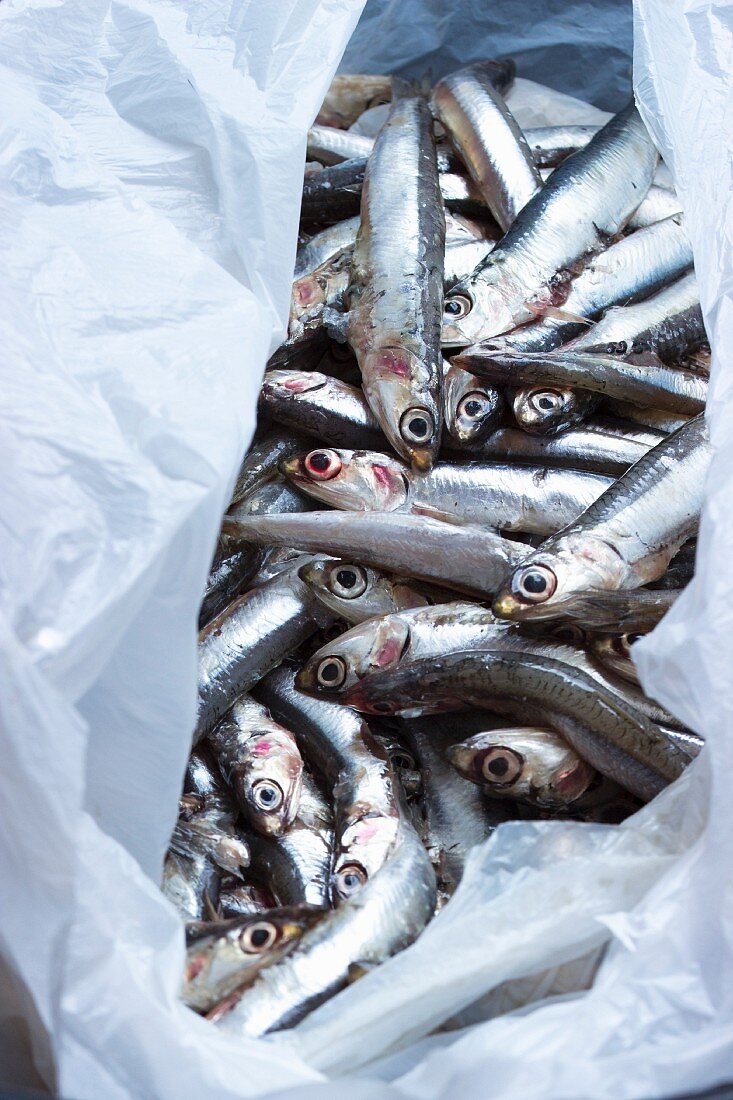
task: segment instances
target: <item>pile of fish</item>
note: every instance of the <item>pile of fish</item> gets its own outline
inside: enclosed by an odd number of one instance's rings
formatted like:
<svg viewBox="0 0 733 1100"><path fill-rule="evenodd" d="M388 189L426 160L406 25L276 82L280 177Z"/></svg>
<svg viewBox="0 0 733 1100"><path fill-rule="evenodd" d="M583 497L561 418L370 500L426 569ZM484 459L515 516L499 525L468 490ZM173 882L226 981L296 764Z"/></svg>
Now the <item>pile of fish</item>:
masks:
<svg viewBox="0 0 733 1100"><path fill-rule="evenodd" d="M654 627L689 581L710 448L703 419L709 358L683 214L636 108L631 104L601 128L562 126L522 132L503 98L515 75L511 61L487 61L445 76L430 92L384 77L336 77L310 139L288 337L267 365L254 441L242 464L201 607L198 721L178 818L166 860L164 890L187 924L184 1001L231 1034L253 1037L295 1025L315 1007L413 941L458 887L468 852L504 821L556 817L618 825L680 775L701 748L702 740L641 690L631 657L635 641Z"/></svg>

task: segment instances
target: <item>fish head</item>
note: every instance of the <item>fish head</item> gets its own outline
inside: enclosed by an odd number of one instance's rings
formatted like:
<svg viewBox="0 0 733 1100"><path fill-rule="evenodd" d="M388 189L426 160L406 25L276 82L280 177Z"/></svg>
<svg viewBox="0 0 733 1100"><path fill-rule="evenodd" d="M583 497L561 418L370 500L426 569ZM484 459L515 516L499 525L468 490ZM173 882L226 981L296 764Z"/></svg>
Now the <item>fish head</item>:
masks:
<svg viewBox="0 0 733 1100"><path fill-rule="evenodd" d="M463 443L475 442L484 437L497 427L503 411L503 400L498 390L455 364L451 364L444 377L444 396L445 422L451 436Z"/></svg>
<svg viewBox="0 0 733 1100"><path fill-rule="evenodd" d="M354 898L382 866L396 840L399 822L396 810L388 812L367 804L356 804L347 811L342 828L336 839L336 854L331 876L331 903L336 907Z"/></svg>
<svg viewBox="0 0 733 1100"><path fill-rule="evenodd" d="M329 608L343 614L348 620L355 614L366 619L380 613L381 608L380 591L389 583L386 577L370 568L344 560L322 560L314 559L299 570L299 576Z"/></svg>
<svg viewBox="0 0 733 1100"><path fill-rule="evenodd" d="M625 565L618 553L605 540L577 531L569 530L556 536L551 545L546 544L517 565L499 590L492 605L492 610L497 617L516 621L531 620L536 621L561 617L565 600L580 592L605 590L623 587Z"/></svg>
<svg viewBox="0 0 733 1100"><path fill-rule="evenodd" d="M579 757L554 730L531 727L482 732L448 748L447 757L461 775L484 788L494 797L505 797L547 808L562 808L581 796L596 777L594 769Z"/></svg>
<svg viewBox="0 0 733 1100"><path fill-rule="evenodd" d="M399 663L409 644L410 634L408 625L397 615L389 615L359 624L319 650L303 665L295 680L296 686L307 693L321 696L326 695L341 697L354 685L371 672L393 667Z"/></svg>
<svg viewBox="0 0 733 1100"><path fill-rule="evenodd" d="M296 455L281 462L279 470L301 490L331 506L347 511L393 511L406 503L408 490L407 471L403 463L388 455L377 452L359 451L321 447L307 453Z"/></svg>
<svg viewBox="0 0 733 1100"><path fill-rule="evenodd" d="M364 393L385 434L397 453L410 463L414 471L419 473L428 471L436 461L440 444L442 419L433 381L442 371L442 364L428 364L413 352L401 347L380 346L362 356L361 366L364 383Z"/></svg>
<svg viewBox="0 0 733 1100"><path fill-rule="evenodd" d="M574 423L578 418L577 412L579 404L576 391L560 387L541 386L518 389L513 400L513 413L518 426L530 434L548 435L553 434Z"/></svg>
<svg viewBox="0 0 733 1100"><path fill-rule="evenodd" d="M590 644L590 652L603 665L630 682L638 682L638 676L632 658L631 649L634 643L645 635L641 632L635 632L611 636L594 638Z"/></svg>
<svg viewBox="0 0 733 1100"><path fill-rule="evenodd" d="M253 827L263 835L280 837L290 828L298 812L302 787L303 762L292 735L274 724L253 730L248 742L248 758L240 768L235 768L233 778L240 800Z"/></svg>
<svg viewBox="0 0 733 1100"><path fill-rule="evenodd" d="M225 921L198 925L196 937L187 949L183 986L183 999L193 1007L204 1008L226 996L235 988L239 991L248 987L262 969L291 950L305 933L322 919L325 910L304 905L278 908Z"/></svg>
<svg viewBox="0 0 733 1100"><path fill-rule="evenodd" d="M266 405L271 401L296 401L301 394L309 394L326 386L329 380L325 375L315 371L278 369L265 371L261 391L261 398Z"/></svg>
<svg viewBox="0 0 733 1100"><path fill-rule="evenodd" d="M501 265L501 252L495 249L479 265L472 275L458 283L445 294L441 340L443 347L466 347L507 331L526 318L526 311L519 310L513 306L507 293L496 283Z"/></svg>

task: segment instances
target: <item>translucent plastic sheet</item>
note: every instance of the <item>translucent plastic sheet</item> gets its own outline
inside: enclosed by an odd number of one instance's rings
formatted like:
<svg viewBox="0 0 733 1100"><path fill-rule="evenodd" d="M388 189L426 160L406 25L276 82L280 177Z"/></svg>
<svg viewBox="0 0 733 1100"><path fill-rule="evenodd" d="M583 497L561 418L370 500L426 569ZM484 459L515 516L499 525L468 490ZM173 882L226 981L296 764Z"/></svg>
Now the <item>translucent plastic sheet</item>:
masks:
<svg viewBox="0 0 733 1100"><path fill-rule="evenodd" d="M292 268L305 134L362 6L345 0L269 0L268 4L154 0L44 0L31 4L0 4L0 82L4 106L0 152L0 315L4 350L0 442L5 474L0 485L0 794L0 952L13 981L2 983L0 1031L30 1036L37 1071L65 1097L341 1097L375 1098L471 1096L555 1100L665 1096L725 1080L733 1061L733 904L728 883L733 829L726 781L731 769L731 520L730 305L731 12L727 4L639 0L636 10L636 87L645 116L676 178L693 236L702 301L715 353L710 412L717 452L709 480L697 576L691 589L643 648L640 663L648 689L706 736L710 746L684 779L623 827L510 825L474 856L458 895L417 944L317 1011L293 1033L246 1045L227 1040L177 1002L183 947L180 924L155 885L172 822L194 713L196 611L222 508L252 425L255 394L267 352L281 338ZM509 1004L522 994L518 982L564 996L463 1030L428 1035L437 1024L477 1018L460 1014L501 982ZM518 84L511 102L521 122L538 121L553 98L530 84ZM406 4L417 59L433 4ZM584 984L604 943L607 947L590 993L571 994ZM472 19L475 4L451 4L455 18ZM23 1051L5 1042L0 1049L18 1067ZM443 45L455 24L433 26Z"/></svg>

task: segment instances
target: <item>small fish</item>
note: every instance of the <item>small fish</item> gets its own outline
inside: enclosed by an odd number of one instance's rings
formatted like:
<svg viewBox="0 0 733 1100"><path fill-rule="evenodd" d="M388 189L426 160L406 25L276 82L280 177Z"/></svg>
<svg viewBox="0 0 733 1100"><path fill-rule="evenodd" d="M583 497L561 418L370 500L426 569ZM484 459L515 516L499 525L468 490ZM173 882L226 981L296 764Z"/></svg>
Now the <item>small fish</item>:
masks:
<svg viewBox="0 0 733 1100"><path fill-rule="evenodd" d="M592 138L597 134L599 127L584 125L556 125L530 128L524 130L524 136L537 168L556 167L570 155L585 147Z"/></svg>
<svg viewBox="0 0 733 1100"><path fill-rule="evenodd" d="M597 773L553 730L540 727L518 727L481 732L450 747L447 752L448 759L461 775L486 789L492 796L519 800L543 809L564 810L584 794L597 778Z"/></svg>
<svg viewBox="0 0 733 1100"><path fill-rule="evenodd" d="M443 383L445 424L451 436L460 444L474 444L484 439L499 426L505 411L505 402L499 389L488 385L484 380L466 371L456 363L450 363L445 373Z"/></svg>
<svg viewBox="0 0 733 1100"><path fill-rule="evenodd" d="M557 466L591 470L611 476L618 476L664 438L664 434L655 430L636 427L629 423L599 418L571 428L553 436L537 436L512 428L500 428L470 451L480 460L501 461L522 464Z"/></svg>
<svg viewBox="0 0 733 1100"><path fill-rule="evenodd" d="M327 165L331 165L358 158L368 157L372 149L373 143L372 139L359 134L334 127L315 124L308 132L307 156L311 160L317 160Z"/></svg>
<svg viewBox="0 0 733 1100"><path fill-rule="evenodd" d="M641 631L595 638L590 642L590 653L601 665L630 683L639 685L639 678L631 656L631 648L635 642L645 635Z"/></svg>
<svg viewBox="0 0 733 1100"><path fill-rule="evenodd" d="M313 559L301 568L299 576L330 611L349 622L356 624L374 617L415 607L427 606L450 598L446 591L415 583L406 579L395 578L373 569L343 559L329 560Z"/></svg>
<svg viewBox="0 0 733 1100"><path fill-rule="evenodd" d="M280 836L291 827L298 811L301 795L303 764L295 739L290 731L273 720L266 709L249 696L243 694L208 735L207 742L217 761L223 776L235 794L241 812L252 827L267 836Z"/></svg>
<svg viewBox="0 0 733 1100"><path fill-rule="evenodd" d="M316 371L282 371L265 372L260 398L260 408L280 423L317 438L325 443L340 446L379 447L384 444L384 436L360 389Z"/></svg>

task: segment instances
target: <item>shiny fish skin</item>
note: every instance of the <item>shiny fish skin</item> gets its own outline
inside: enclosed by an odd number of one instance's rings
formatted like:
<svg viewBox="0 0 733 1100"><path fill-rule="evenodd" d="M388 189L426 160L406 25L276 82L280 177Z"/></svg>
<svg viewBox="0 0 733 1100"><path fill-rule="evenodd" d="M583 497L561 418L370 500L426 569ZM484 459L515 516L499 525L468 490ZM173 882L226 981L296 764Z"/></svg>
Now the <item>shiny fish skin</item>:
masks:
<svg viewBox="0 0 733 1100"><path fill-rule="evenodd" d="M316 927L304 935L295 949L285 959L261 971L252 985L226 1015L212 1016L223 1031L242 1037L254 1037L295 1024L314 1008L346 985L352 968L381 962L414 941L432 916L436 898L435 877L429 858L411 825L403 817L394 844L381 870L354 899L328 914Z"/></svg>
<svg viewBox="0 0 733 1100"><path fill-rule="evenodd" d="M618 476L664 438L663 433L618 422L598 420L575 427L550 437L535 436L513 428L501 428L470 452L478 459L563 467L590 470L610 476Z"/></svg>
<svg viewBox="0 0 733 1100"><path fill-rule="evenodd" d="M617 634L624 633L647 632L657 624L678 598L680 591L675 589L659 591L644 589L571 593L562 603L562 617L570 621L577 621L592 631Z"/></svg>
<svg viewBox="0 0 733 1100"><path fill-rule="evenodd" d="M596 411L600 398L598 394L555 383L545 383L540 385L521 387L515 391L512 400L512 408L517 426L528 434L550 439L572 428L581 426ZM524 362L516 374L524 374ZM530 360L529 370L534 369Z"/></svg>
<svg viewBox="0 0 733 1100"><path fill-rule="evenodd" d="M393 447L418 469L429 469L438 452L441 424L439 397L443 366L440 352L445 234L445 217L439 184L431 117L425 100L414 96L393 102L388 120L381 131L368 162L361 207L361 223L355 246L348 300L347 337L357 357L362 375L364 394Z"/></svg>
<svg viewBox="0 0 733 1100"><path fill-rule="evenodd" d="M571 804L586 793L591 784L599 780L598 773L580 757L563 738L550 729L539 727L517 727L481 732L460 742L453 742L447 752L447 758L460 775L483 788L495 798L515 799L542 809L567 811Z"/></svg>
<svg viewBox="0 0 733 1100"><path fill-rule="evenodd" d="M236 600L201 631L199 642L199 661L198 712L194 743L211 730L236 699L250 688L321 625L329 621L329 615L298 578L295 568L283 572ZM288 518L282 515L273 517L247 517L247 522L258 523L267 519L282 520Z"/></svg>
<svg viewBox="0 0 733 1100"><path fill-rule="evenodd" d="M332 612L353 625L374 617L415 607L426 606L451 598L446 591L416 584L412 581L390 576L357 563L341 559L313 560L300 569L299 576L309 587L317 598Z"/></svg>
<svg viewBox="0 0 733 1100"><path fill-rule="evenodd" d="M433 111L445 128L453 145L482 193L489 208L503 231L509 230L518 213L541 187L541 181L525 138L500 93L496 91L484 66L479 63L451 73L436 84L431 99Z"/></svg>
<svg viewBox="0 0 733 1100"><path fill-rule="evenodd" d="M297 516L250 517L235 526L238 537L244 540L268 544L293 545L338 556L358 557L361 563L485 597L493 595L509 570L526 555L527 547L494 534L487 529L471 525L456 526L426 517L395 513L344 513L326 511Z"/></svg>
<svg viewBox="0 0 733 1100"><path fill-rule="evenodd" d="M605 398L603 402L604 408L610 413L637 424L643 427L647 427L665 434L669 434L677 430L685 424L689 418L678 416L647 406L643 407L630 402Z"/></svg>
<svg viewBox="0 0 733 1100"><path fill-rule="evenodd" d="M267 836L281 836L292 824L297 814L301 795L303 764L295 739L290 731L273 720L266 709L249 696L243 694L208 735L207 742L216 759L223 776L235 794L240 811L255 830Z"/></svg>
<svg viewBox="0 0 733 1100"><path fill-rule="evenodd" d="M494 601L494 610L500 616L515 619L557 618L566 597L582 591L639 587L662 576L674 555L697 528L711 450L703 417L698 416L658 444L624 474L570 527L547 540L515 570ZM527 583L534 591L527 596Z"/></svg>
<svg viewBox="0 0 733 1100"><path fill-rule="evenodd" d="M446 428L457 444L468 445L478 443L500 425L505 409L505 402L499 390L486 384L484 380L464 370L457 364L452 363L448 367L443 380L444 413Z"/></svg>
<svg viewBox="0 0 733 1100"><path fill-rule="evenodd" d="M656 151L633 104L614 117L587 146L564 161L541 190L520 213L508 233L470 277L456 286L446 299L443 344L466 345L504 332L520 323L534 318L548 307L561 305L567 292L568 268L588 253L599 250L607 240L621 230L648 190L657 160Z"/></svg>
<svg viewBox="0 0 733 1100"><path fill-rule="evenodd" d="M260 970L286 955L309 927L313 927L324 914L305 907L275 908L269 912L223 921L212 922L199 928L197 936L187 949L182 996L188 1006L199 1012L208 1011L225 997L251 983ZM273 941L263 949L257 946L257 934Z"/></svg>
<svg viewBox="0 0 733 1100"><path fill-rule="evenodd" d="M335 74L316 119L317 124L323 126L338 126L344 128L351 126L364 111L370 107L387 102L391 98L392 78L388 76L365 74Z"/></svg>
<svg viewBox="0 0 733 1100"><path fill-rule="evenodd" d="M345 248L325 261L311 273L300 278L293 283L289 324L289 340L292 342L308 338L308 333L324 324L324 311L328 309L341 309L349 283L349 275L353 253L351 248Z"/></svg>
<svg viewBox="0 0 733 1100"><path fill-rule="evenodd" d="M280 905L308 904L324 909L330 908L330 879L334 845L334 829L333 816L330 806L311 777L304 772L302 791L297 815L291 828L279 837L264 837L254 833L247 837L252 856L251 869L273 889Z"/></svg>
<svg viewBox="0 0 733 1100"><path fill-rule="evenodd" d="M682 205L675 192L660 186L653 185L649 189L644 199L628 221L626 228L630 230L638 230L652 225L657 222L682 212Z"/></svg>
<svg viewBox="0 0 733 1100"><path fill-rule="evenodd" d="M398 705L400 699L454 698L459 694L463 702L486 707L499 698L522 721L528 706L543 710L551 727L564 736L582 758L646 802L682 773L689 758L670 742L655 725L619 699L602 690L597 682L581 671L559 661L527 654L509 654L490 650L479 653L456 653L438 658L428 658L407 666L374 674L353 687L346 698L349 704L363 711L380 713Z"/></svg>
<svg viewBox="0 0 733 1100"><path fill-rule="evenodd" d="M317 160L327 165L331 165L358 158L368 157L371 151L373 143L371 139L361 135L334 127L315 125L308 132L307 157L311 160Z"/></svg>
<svg viewBox="0 0 733 1100"><path fill-rule="evenodd" d="M545 534L558 530L570 523L611 484L611 479L592 472L501 464L439 462L428 474L416 476L394 458L374 452L356 452L343 449L316 450L305 456L297 456L282 463L281 468L297 487L330 505L348 510L400 511L445 516L501 530ZM325 480L321 471L314 468L314 455L331 464Z"/></svg>
<svg viewBox="0 0 733 1100"><path fill-rule="evenodd" d="M589 650L592 657L604 668L628 682L640 686L639 677L630 655L631 646L641 635L637 633L630 633L591 639Z"/></svg>
<svg viewBox="0 0 733 1100"><path fill-rule="evenodd" d="M230 508L244 500L250 493L262 483L270 480L277 475L279 461L303 449L304 439L290 430L268 427L262 434L258 431L257 435L241 464L230 503Z"/></svg>
<svg viewBox="0 0 733 1100"><path fill-rule="evenodd" d="M446 751L455 739L456 730L455 715L447 717L440 715L400 721L399 729L413 753L423 778L423 792L421 800L424 842L436 872L440 900L447 901L454 892L462 877L466 859L472 848L488 839L496 826L509 817L504 806L496 807L475 787L457 774L446 759Z"/></svg>
<svg viewBox="0 0 733 1100"><path fill-rule="evenodd" d="M280 423L323 441L337 446L378 447L384 444L384 437L378 423L359 388L315 371L267 371L264 376L260 399L260 407Z"/></svg>
<svg viewBox="0 0 733 1100"><path fill-rule="evenodd" d="M294 273L294 280L313 273L318 267L336 254L346 248L353 247L360 220L357 216L336 223L318 232L298 248Z"/></svg>
<svg viewBox="0 0 733 1100"><path fill-rule="evenodd" d="M586 146L597 133L600 127L584 125L557 125L553 126L536 127L525 129L524 136L537 168L556 167L571 154Z"/></svg>
<svg viewBox="0 0 733 1100"><path fill-rule="evenodd" d="M330 882L331 902L336 906L342 905L357 894L380 870L397 836L400 814L394 778L386 752L372 736L365 723L349 709L322 699L309 699L295 688L295 669L283 666L269 675L259 687L258 694L277 715L297 729L303 751L311 764L332 785L334 798L334 855Z"/></svg>
<svg viewBox="0 0 733 1100"><path fill-rule="evenodd" d="M362 189L367 163L366 158L356 158L327 168L313 176L304 179L301 201L301 223L308 226L324 227L359 215Z"/></svg>

